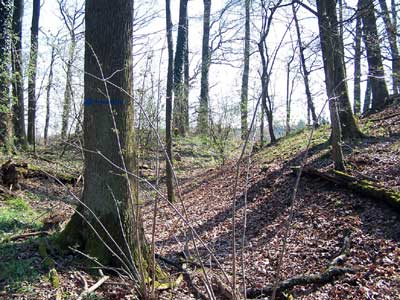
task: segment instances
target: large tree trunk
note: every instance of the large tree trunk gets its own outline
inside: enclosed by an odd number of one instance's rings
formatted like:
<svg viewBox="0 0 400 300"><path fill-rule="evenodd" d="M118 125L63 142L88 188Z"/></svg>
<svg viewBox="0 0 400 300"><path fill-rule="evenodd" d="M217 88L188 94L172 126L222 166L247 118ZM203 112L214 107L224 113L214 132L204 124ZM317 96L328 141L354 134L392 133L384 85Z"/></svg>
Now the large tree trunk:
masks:
<svg viewBox="0 0 400 300"><path fill-rule="evenodd" d="M10 78L10 70L9 66L10 60L9 54L10 50L10 40L9 31L12 6L12 0L0 1L0 150L10 153L12 149L12 137L10 133L12 129L10 119L11 116L9 92Z"/></svg>
<svg viewBox="0 0 400 300"><path fill-rule="evenodd" d="M388 100L389 96L384 76L384 72L378 35L373 0L359 0L358 5L363 24L363 35L366 48L369 71L369 78L371 82L372 96L372 110L379 110L383 108Z"/></svg>
<svg viewBox="0 0 400 300"><path fill-rule="evenodd" d="M50 96L52 87L53 79L53 68L55 59L56 49L55 45L53 43L52 48L50 62L48 80L46 90L46 115L45 119L44 136L44 144L47 145L48 143L48 132L50 117Z"/></svg>
<svg viewBox="0 0 400 300"><path fill-rule="evenodd" d="M379 0L380 5L382 13L382 16L385 26L386 33L388 37L392 59L392 76L393 92L396 96L400 91L400 57L397 42L397 31L395 26L392 21L396 19L391 20L390 17L389 11L387 7L386 0ZM392 10L397 11L393 7Z"/></svg>
<svg viewBox="0 0 400 300"><path fill-rule="evenodd" d="M360 16L357 15L356 24L355 38L354 55L354 101L353 108L355 116L360 114L361 106L361 37L362 33L361 20Z"/></svg>
<svg viewBox="0 0 400 300"><path fill-rule="evenodd" d="M12 40L12 72L14 77L12 93L13 97L13 126L14 130L15 144L23 148L27 147L26 138L24 108L23 79L22 50L22 23L24 8L24 0L14 0L14 5L12 25L12 31L13 35Z"/></svg>
<svg viewBox="0 0 400 300"><path fill-rule="evenodd" d="M141 216L138 203L137 182L122 169L135 173L136 165L136 155L133 116L133 100L127 95L132 95L132 42L133 2L122 0L87 0L85 8L85 60L84 91L85 97L84 130L85 165L84 172L85 184L82 199L84 205L79 207L61 236L61 240L71 245L78 245L82 251L96 258L103 264L122 266L137 278L147 280L150 272L149 268L150 252L144 236ZM88 208L94 213L110 234L99 224ZM108 78L108 84L96 78ZM99 155L99 151L107 160Z"/></svg>
<svg viewBox="0 0 400 300"><path fill-rule="evenodd" d="M309 73L310 73L307 69L306 65L306 61L304 53L305 48L302 42L301 35L301 33L299 23L297 16L297 12L294 4L292 5L292 9L296 30L297 38L299 49L300 55L300 59L302 74L304 82L305 92L307 99L308 114L310 111L313 122L314 127L318 127L318 119L315 110L314 104L312 99L309 81Z"/></svg>
<svg viewBox="0 0 400 300"><path fill-rule="evenodd" d="M173 175L173 169L172 162L173 164L172 147L172 134L171 130L172 112L173 88L173 47L172 30L172 26L170 6L170 0L166 0L166 30L168 50L168 63L166 95L166 150L167 154L166 163L166 180L168 199L170 202L174 202L175 198L174 194Z"/></svg>
<svg viewBox="0 0 400 300"><path fill-rule="evenodd" d="M36 102L36 78L37 66L38 44L39 23L40 13L40 0L33 0L33 8L31 28L31 43L29 64L28 75L28 126L27 139L29 144L34 146L35 142Z"/></svg>
<svg viewBox="0 0 400 300"><path fill-rule="evenodd" d="M349 100L345 72L344 57L342 51L341 52L343 41L340 40L338 29L338 23L336 13L336 1L332 0L318 0L317 2L318 18L322 53L324 61L324 66L327 92L328 98L334 94L338 99L338 109L342 135L344 139L360 138L362 135L356 123Z"/></svg>
<svg viewBox="0 0 400 300"><path fill-rule="evenodd" d="M244 48L244 53L243 72L242 76L241 97L241 103L240 107L241 111L241 137L243 141L247 137L248 127L247 121L248 115L248 89L249 77L250 55L250 37L251 39L250 30L250 0L245 0L245 34L244 41L245 39Z"/></svg>
<svg viewBox="0 0 400 300"><path fill-rule="evenodd" d="M185 136L186 131L185 124L185 100L184 74L184 70L185 54L187 46L187 27L186 29L187 21L187 6L188 0L181 0L180 3L179 15L178 32L176 45L176 49L174 65L174 105L173 120L175 132L181 136Z"/></svg>
<svg viewBox="0 0 400 300"><path fill-rule="evenodd" d="M208 117L209 95L209 78L210 56L209 42L210 34L210 24L211 4L211 0L203 0L204 5L203 26L202 54L201 80L200 103L198 115L198 132L202 134L207 134L208 130Z"/></svg>
<svg viewBox="0 0 400 300"><path fill-rule="evenodd" d="M75 54L76 42L75 34L71 34L71 40L68 52L68 59L66 63L66 83L64 93L64 98L62 118L62 122L61 135L62 139L66 139L68 133L69 127L69 121L71 109L71 104L73 100L72 83L72 68Z"/></svg>

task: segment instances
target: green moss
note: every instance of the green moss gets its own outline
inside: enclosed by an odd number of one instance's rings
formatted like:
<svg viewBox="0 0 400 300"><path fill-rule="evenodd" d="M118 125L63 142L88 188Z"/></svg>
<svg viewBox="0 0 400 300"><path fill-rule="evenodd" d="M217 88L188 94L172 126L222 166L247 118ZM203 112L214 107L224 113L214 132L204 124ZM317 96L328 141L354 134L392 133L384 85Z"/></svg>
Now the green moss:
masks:
<svg viewBox="0 0 400 300"><path fill-rule="evenodd" d="M49 272L49 280L53 288L59 288L60 284L60 281L58 273L56 269L52 268Z"/></svg>
<svg viewBox="0 0 400 300"><path fill-rule="evenodd" d="M43 265L45 269L51 269L55 267L55 260L48 255L47 248L46 244L44 240L40 240L39 242L38 251L43 260L42 261L42 265Z"/></svg>
<svg viewBox="0 0 400 300"><path fill-rule="evenodd" d="M15 198L9 198L6 202L7 206L18 211L30 210L30 206L29 205L24 199L17 197Z"/></svg>

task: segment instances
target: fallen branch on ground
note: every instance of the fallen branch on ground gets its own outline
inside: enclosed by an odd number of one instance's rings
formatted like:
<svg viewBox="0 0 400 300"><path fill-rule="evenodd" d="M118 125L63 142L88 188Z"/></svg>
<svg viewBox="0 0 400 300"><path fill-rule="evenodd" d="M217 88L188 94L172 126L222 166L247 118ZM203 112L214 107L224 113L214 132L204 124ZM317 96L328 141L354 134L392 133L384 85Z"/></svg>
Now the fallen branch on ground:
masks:
<svg viewBox="0 0 400 300"><path fill-rule="evenodd" d="M347 273L352 274L356 273L358 271L356 269L343 267L339 267L336 265L343 263L350 251L350 232L346 232L344 238L342 247L338 256L335 257L330 263L328 268L324 272L320 273L305 275L296 276L280 282L276 286L278 294L280 294L285 291L291 289L296 286L302 286L312 284L320 284L320 285L328 283ZM272 295L275 285L272 284L262 288L251 288L246 290L246 297L252 299L250 298L255 298L264 297Z"/></svg>
<svg viewBox="0 0 400 300"><path fill-rule="evenodd" d="M302 286L312 284L326 284L347 273L353 274L356 273L356 270L351 268L337 267L329 267L328 269L321 273L306 275L296 276L286 280L280 282L277 286L277 292L282 292L284 291L300 285ZM246 298L252 298L263 297L271 295L274 289L274 285L269 285L262 288L255 288L247 289L246 294Z"/></svg>
<svg viewBox="0 0 400 300"><path fill-rule="evenodd" d="M92 286L91 287L86 289L86 287L84 290L77 299L80 300L82 300L85 296L90 294L91 293L92 293L100 287L103 283L109 279L109 276L104 276L99 280Z"/></svg>
<svg viewBox="0 0 400 300"><path fill-rule="evenodd" d="M41 235L47 235L50 233L47 231L39 231L37 232L31 232L19 234L14 235L7 238L5 239L9 241L14 241L19 239L31 237Z"/></svg>
<svg viewBox="0 0 400 300"><path fill-rule="evenodd" d="M377 183L367 180L363 179L359 179L344 172L334 170L332 173L324 172L318 170L313 168L303 168L303 174L310 177L316 177L349 189L361 195L369 197L374 199L380 202L384 202L390 205L397 210L400 211L400 193L385 187ZM297 169L293 167L294 171Z"/></svg>
<svg viewBox="0 0 400 300"><path fill-rule="evenodd" d="M396 113L398 114L394 114L386 116L379 118L373 119L369 119L369 121L376 122L385 120L396 117L396 116L400 116L400 113Z"/></svg>

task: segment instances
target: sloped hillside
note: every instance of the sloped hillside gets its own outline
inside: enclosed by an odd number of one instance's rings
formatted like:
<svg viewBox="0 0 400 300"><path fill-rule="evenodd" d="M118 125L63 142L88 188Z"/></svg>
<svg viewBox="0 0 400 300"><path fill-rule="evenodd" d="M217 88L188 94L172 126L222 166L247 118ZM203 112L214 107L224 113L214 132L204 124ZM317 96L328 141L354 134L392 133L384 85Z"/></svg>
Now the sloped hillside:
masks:
<svg viewBox="0 0 400 300"><path fill-rule="evenodd" d="M299 165L304 157L310 131L303 131L281 140L275 145L252 155L249 164L246 157L241 166L235 207L237 263L237 278L241 290L245 282L247 288L262 288L274 283L278 275L279 281L309 274L322 274L336 257L342 254L344 245L348 248L339 265L354 271L334 278L326 284L316 284L300 285L288 290L286 295L292 299L400 299L400 215L390 206L320 179L303 176L300 181L295 201L291 202L296 179L291 168ZM204 243L197 240L197 246L200 254L211 274L218 274L222 282L224 277L216 262L216 258L228 276L232 280L233 228L232 224L234 191L236 176L236 161L232 161L223 167L208 169L182 186L183 203L177 202L174 206L184 214L183 204L187 213L187 218ZM400 109L392 108L360 121L367 138L343 146L348 172L354 176L373 181L395 191L400 192ZM186 249L194 260L198 260L189 228L168 204L161 202L157 221L156 242L158 253L173 260ZM329 136L327 126L315 131L305 165L323 171L333 168L326 142ZM284 242L286 249L277 273L278 264ZM187 290L185 285L176 297L181 298ZM147 229L149 233L152 220L147 219Z"/></svg>

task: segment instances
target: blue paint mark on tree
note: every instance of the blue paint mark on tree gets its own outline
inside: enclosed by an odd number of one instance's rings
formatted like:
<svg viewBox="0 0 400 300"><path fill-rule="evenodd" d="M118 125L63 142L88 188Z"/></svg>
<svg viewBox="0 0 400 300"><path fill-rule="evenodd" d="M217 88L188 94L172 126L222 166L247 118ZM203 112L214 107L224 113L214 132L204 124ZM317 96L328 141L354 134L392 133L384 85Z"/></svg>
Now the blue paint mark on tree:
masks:
<svg viewBox="0 0 400 300"><path fill-rule="evenodd" d="M111 104L112 106L117 105L122 105L124 104L124 100L120 99L91 99L89 98L84 100L84 104L85 106L96 105L109 105Z"/></svg>

